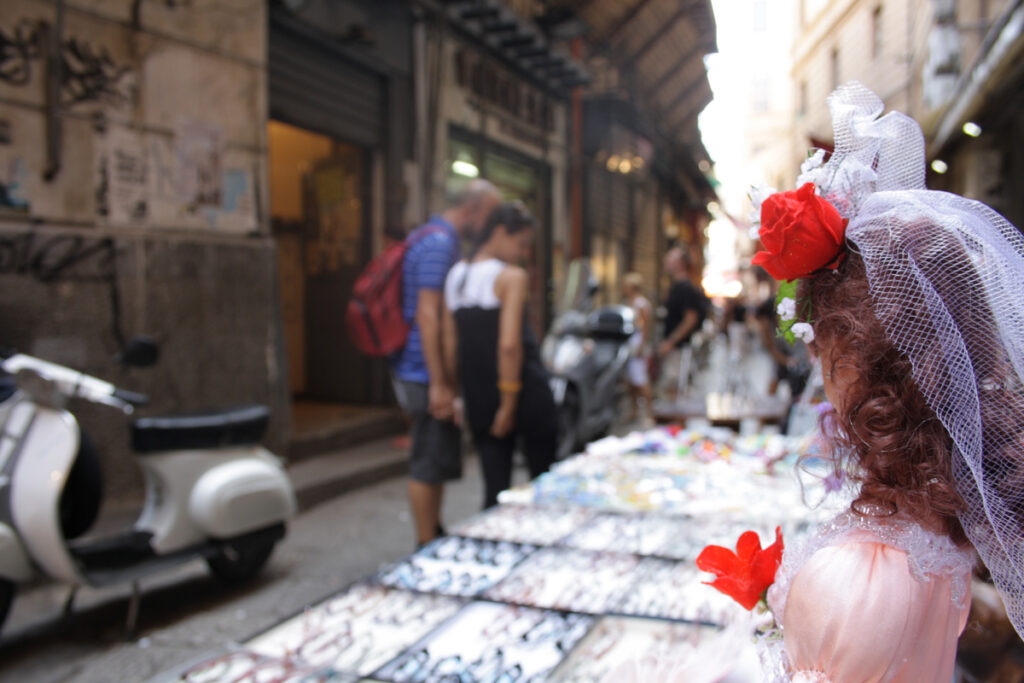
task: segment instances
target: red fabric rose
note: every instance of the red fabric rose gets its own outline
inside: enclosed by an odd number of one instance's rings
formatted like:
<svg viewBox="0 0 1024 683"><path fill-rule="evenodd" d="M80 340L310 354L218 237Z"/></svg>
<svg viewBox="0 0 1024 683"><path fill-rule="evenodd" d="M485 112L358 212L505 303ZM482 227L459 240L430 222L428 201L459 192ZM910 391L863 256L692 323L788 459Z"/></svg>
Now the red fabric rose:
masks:
<svg viewBox="0 0 1024 683"><path fill-rule="evenodd" d="M712 582L704 582L734 599L746 609L751 610L762 598L766 590L774 581L776 571L780 563L783 550L783 541L780 528L776 527L776 542L762 550L758 535L752 531L745 531L738 540L735 553L731 550L720 546L710 545L704 548L696 560L697 567L703 571L714 573L717 578Z"/></svg>
<svg viewBox="0 0 1024 683"><path fill-rule="evenodd" d="M777 280L791 280L804 277L824 267L835 268L839 257L843 252L846 223L833 205L816 194L813 183L805 183L799 190L770 195L762 204L759 236L766 251L759 251L751 262L761 266Z"/></svg>

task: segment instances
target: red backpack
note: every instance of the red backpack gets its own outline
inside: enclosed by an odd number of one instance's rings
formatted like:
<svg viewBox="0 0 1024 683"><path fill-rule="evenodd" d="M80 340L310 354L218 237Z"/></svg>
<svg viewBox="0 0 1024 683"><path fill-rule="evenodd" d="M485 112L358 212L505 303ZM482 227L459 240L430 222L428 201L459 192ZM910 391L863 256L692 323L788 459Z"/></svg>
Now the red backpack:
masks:
<svg viewBox="0 0 1024 683"><path fill-rule="evenodd" d="M359 351L369 356L380 357L390 356L404 347L411 325L403 316L403 298L402 275L405 254L412 245L431 234L445 230L441 225L427 225L413 241L403 240L390 245L378 256L370 261L355 282L345 317L345 323L349 338Z"/></svg>

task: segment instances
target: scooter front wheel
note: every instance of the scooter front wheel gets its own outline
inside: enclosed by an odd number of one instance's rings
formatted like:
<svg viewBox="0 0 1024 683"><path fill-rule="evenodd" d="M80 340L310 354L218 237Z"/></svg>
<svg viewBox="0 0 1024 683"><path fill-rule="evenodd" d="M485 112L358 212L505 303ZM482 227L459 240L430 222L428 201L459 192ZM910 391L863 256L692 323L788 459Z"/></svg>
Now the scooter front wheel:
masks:
<svg viewBox="0 0 1024 683"><path fill-rule="evenodd" d="M268 561L277 541L284 536L284 523L224 542L219 545L214 553L205 558L212 575L227 583L241 583L253 579Z"/></svg>

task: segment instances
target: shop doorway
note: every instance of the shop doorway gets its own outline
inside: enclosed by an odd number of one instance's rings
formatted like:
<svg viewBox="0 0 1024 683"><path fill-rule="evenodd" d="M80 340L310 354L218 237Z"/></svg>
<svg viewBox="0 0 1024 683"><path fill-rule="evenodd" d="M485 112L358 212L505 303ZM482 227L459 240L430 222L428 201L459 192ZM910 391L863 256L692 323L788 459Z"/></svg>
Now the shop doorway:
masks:
<svg viewBox="0 0 1024 683"><path fill-rule="evenodd" d="M278 242L282 309L289 358L288 377L293 396L321 402L357 404L372 404L369 365L349 342L343 326L343 311L355 280L370 254L366 209L367 164L364 149L327 136L274 120L268 123L270 183L270 205L273 229Z"/></svg>
<svg viewBox="0 0 1024 683"><path fill-rule="evenodd" d="M368 155L363 148L328 136L272 119L268 125L271 221L278 248L281 307L288 359L288 378L292 397L293 455L308 454L342 446L382 432L391 433L402 425L386 390L383 361L371 361L354 349L343 327L344 310L356 278L371 255L371 232L368 226Z"/></svg>

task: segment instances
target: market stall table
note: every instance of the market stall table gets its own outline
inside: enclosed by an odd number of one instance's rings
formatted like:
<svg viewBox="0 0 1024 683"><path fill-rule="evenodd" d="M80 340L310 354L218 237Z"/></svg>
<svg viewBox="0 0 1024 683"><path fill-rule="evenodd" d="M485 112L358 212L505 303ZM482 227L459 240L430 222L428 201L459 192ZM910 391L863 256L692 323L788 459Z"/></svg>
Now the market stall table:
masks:
<svg viewBox="0 0 1024 683"><path fill-rule="evenodd" d="M741 424L749 420L755 421L761 426L769 424L782 424L789 408L787 400L774 396L754 396L713 392L699 397L681 397L673 401L660 400L654 403L652 412L654 420L658 423L684 423L695 418L708 420L713 426L732 428L739 431Z"/></svg>
<svg viewBox="0 0 1024 683"><path fill-rule="evenodd" d="M750 618L739 605L701 582L708 578L693 565L696 556L709 542L732 546L741 531L753 528L768 544L777 525L795 535L826 511L806 508L804 499L822 495L821 477L813 477L801 487L792 477L795 452L813 448L812 442L765 436L738 438L724 431L692 432L659 428L647 432L594 443L586 454L569 459L527 485L502 493L501 504L465 521L447 536L244 642L229 644L153 681L200 683L219 681L443 681L550 680L557 681L650 680L668 672L675 676L715 674L715 667L736 667L736 658L721 654L733 650L738 636L727 628Z"/></svg>

